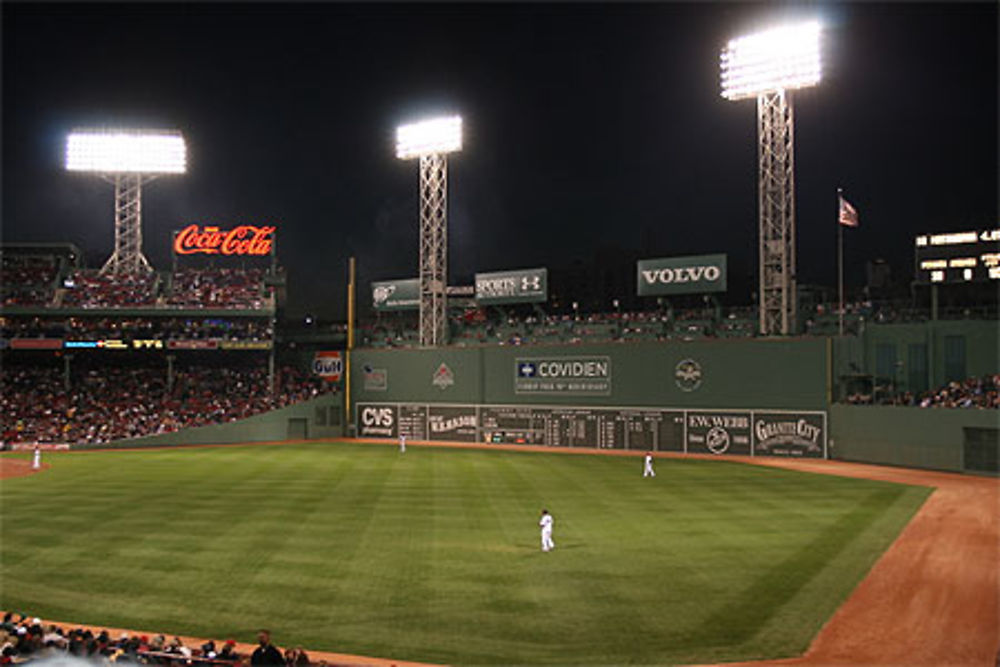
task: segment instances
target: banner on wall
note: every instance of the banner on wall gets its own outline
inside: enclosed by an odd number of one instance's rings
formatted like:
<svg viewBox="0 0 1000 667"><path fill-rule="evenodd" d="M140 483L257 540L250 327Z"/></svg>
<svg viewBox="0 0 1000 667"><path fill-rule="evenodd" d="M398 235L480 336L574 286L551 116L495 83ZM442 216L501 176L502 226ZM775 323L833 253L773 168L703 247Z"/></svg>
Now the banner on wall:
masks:
<svg viewBox="0 0 1000 667"><path fill-rule="evenodd" d="M612 370L612 362L610 356L554 356L552 357L523 357L515 359L515 393L520 394L593 395L607 395L611 394Z"/></svg>

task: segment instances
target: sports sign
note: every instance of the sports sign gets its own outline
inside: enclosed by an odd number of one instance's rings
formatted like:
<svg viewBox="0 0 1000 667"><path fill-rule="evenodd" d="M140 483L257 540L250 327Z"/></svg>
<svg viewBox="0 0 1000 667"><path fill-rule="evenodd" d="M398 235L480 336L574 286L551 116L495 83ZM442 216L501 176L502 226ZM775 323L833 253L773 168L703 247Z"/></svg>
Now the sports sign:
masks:
<svg viewBox="0 0 1000 667"><path fill-rule="evenodd" d="M547 301L547 268L537 268L489 273L476 273L475 278L475 299L481 305L542 302Z"/></svg>
<svg viewBox="0 0 1000 667"><path fill-rule="evenodd" d="M692 294L714 292L725 292L727 288L727 256L723 254L705 255L643 260L637 261L637 295L644 296Z"/></svg>
<svg viewBox="0 0 1000 667"><path fill-rule="evenodd" d="M420 288L419 279L406 279L402 280L372 282L373 307L377 310L386 311L419 309L420 299Z"/></svg>
<svg viewBox="0 0 1000 667"><path fill-rule="evenodd" d="M179 255L204 254L214 255L261 256L268 255L272 250L276 226L263 226L241 225L225 231L216 226L207 226L200 228L198 224L191 224L175 234L173 246L174 252Z"/></svg>
<svg viewBox="0 0 1000 667"><path fill-rule="evenodd" d="M328 382L339 382L343 372L343 360L340 351L317 351L314 356L312 364L313 373L321 377Z"/></svg>
<svg viewBox="0 0 1000 667"><path fill-rule="evenodd" d="M592 356L570 357L559 356L555 357L515 358L515 392L519 394L601 395L609 395L611 391L611 358L607 356Z"/></svg>
<svg viewBox="0 0 1000 667"><path fill-rule="evenodd" d="M1000 279L1000 229L983 230L918 236L915 240L915 249L916 283L950 283L987 282Z"/></svg>

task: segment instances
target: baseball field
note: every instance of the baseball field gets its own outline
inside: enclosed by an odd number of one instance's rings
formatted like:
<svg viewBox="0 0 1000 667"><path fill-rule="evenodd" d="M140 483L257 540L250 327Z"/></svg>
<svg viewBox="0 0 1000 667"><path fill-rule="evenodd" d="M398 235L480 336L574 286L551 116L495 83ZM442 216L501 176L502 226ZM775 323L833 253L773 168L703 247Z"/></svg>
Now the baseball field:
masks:
<svg viewBox="0 0 1000 667"><path fill-rule="evenodd" d="M42 474L4 480L1 487L0 607L69 622L252 641L256 628L269 627L278 645L448 664L663 664L767 659L801 654L926 499L927 487L815 474L718 460L657 459L654 479L642 479L640 458L415 447L402 454L394 446L336 442L297 445L61 453L48 455ZM543 506L555 516L555 551L541 553L537 521Z"/></svg>

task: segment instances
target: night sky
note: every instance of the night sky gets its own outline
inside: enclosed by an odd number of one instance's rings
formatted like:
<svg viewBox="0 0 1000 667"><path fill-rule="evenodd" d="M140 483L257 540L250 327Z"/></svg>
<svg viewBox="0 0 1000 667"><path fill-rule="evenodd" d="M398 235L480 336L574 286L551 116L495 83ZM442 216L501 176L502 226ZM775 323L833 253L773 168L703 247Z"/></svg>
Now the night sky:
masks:
<svg viewBox="0 0 1000 667"><path fill-rule="evenodd" d="M794 94L799 282L836 284L836 190L839 185L861 214L861 228L846 231L848 285L863 285L865 260L884 258L905 282L912 273L914 236L919 233L996 227L998 219L997 4L745 4L250 4L3 4L3 242L75 242L87 252L89 266L99 266L113 250L113 187L98 178L63 170L64 136L78 126L179 128L189 143L189 173L160 179L143 189L144 252L157 269L170 268L170 233L188 224L277 224L279 260L289 274L289 311L343 319L347 256L358 256L359 299L368 299L368 281L417 276L417 164L394 159L394 127L432 114L461 113L465 121L465 147L449 161L449 283L470 284L474 272L530 267L590 266L614 257L725 253L730 257L730 302L748 304L755 288L757 153L755 102L728 102L719 95L718 54L729 39L785 19L819 18L824 24L824 78L819 86Z"/></svg>

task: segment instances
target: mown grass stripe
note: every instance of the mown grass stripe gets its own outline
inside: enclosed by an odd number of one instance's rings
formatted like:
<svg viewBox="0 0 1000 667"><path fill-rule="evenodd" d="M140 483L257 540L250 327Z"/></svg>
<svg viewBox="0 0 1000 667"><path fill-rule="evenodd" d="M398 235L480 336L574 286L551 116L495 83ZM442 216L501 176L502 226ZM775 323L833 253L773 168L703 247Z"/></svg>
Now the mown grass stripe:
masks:
<svg viewBox="0 0 1000 667"><path fill-rule="evenodd" d="M415 447L403 455L394 447L310 445L56 455L44 474L5 481L1 487L0 602L7 607L74 621L251 640L256 627L269 625L282 645L455 664L574 664L663 663L785 656L800 651L927 495L925 489L760 468L722 461L658 460L656 480L643 480L637 459ZM556 515L555 552L540 553L537 520L543 505ZM43 507L28 520L11 508Z"/></svg>

